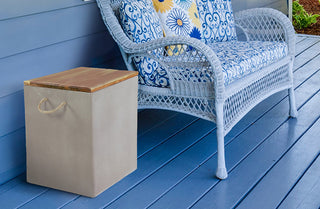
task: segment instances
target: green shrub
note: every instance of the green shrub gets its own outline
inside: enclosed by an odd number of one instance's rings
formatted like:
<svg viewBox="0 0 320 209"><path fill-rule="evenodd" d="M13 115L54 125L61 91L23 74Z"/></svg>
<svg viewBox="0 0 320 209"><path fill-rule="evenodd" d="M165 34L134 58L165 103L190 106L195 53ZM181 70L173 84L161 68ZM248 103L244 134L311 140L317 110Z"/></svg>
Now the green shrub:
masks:
<svg viewBox="0 0 320 209"><path fill-rule="evenodd" d="M313 14L308 14L304 8L299 2L298 0L297 0L292 3L293 16L293 23L294 27L298 29L302 29L308 27L317 22L317 17L319 17L320 15L318 14L311 15Z"/></svg>

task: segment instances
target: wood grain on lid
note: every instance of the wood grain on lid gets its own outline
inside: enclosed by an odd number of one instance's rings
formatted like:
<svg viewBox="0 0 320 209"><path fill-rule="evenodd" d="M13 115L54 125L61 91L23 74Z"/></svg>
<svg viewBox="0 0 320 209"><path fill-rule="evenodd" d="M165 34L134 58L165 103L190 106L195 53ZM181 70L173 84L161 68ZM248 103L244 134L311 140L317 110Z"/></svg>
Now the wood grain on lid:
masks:
<svg viewBox="0 0 320 209"><path fill-rule="evenodd" d="M33 86L52 88L68 90L74 91L89 92L91 93L115 84L133 77L138 75L138 72L134 71L115 70L95 68L81 67L65 71L42 77L26 81L24 81L24 85Z"/></svg>

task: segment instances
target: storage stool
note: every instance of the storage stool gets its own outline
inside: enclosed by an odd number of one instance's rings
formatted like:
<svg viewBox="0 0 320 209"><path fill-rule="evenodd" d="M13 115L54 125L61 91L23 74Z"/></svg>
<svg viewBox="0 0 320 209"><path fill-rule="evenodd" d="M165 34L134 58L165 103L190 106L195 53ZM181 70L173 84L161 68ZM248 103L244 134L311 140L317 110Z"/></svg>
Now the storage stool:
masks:
<svg viewBox="0 0 320 209"><path fill-rule="evenodd" d="M31 183L92 197L96 196L137 168L137 72L116 70L81 67L24 82L25 100L26 136L27 164L27 181Z"/></svg>

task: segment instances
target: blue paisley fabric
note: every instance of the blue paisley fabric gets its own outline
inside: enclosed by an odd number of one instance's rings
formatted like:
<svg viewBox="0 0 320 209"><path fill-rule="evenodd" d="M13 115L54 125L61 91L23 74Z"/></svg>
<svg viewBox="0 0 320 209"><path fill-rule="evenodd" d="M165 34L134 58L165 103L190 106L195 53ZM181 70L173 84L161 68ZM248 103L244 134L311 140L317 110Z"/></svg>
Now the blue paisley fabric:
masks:
<svg viewBox="0 0 320 209"><path fill-rule="evenodd" d="M163 33L159 18L154 10L152 2L147 0L142 0L134 1L126 0L128 1L123 1L120 7L120 20L124 31L129 38L133 41L137 43L142 43L157 39L163 37ZM134 62L139 72L139 83L159 87L169 87L168 76L164 68L156 61L152 59L145 57L135 57Z"/></svg>
<svg viewBox="0 0 320 209"><path fill-rule="evenodd" d="M202 37L206 43L237 40L236 34L233 14L231 4L231 0L197 0L197 5L201 23L202 29Z"/></svg>
<svg viewBox="0 0 320 209"><path fill-rule="evenodd" d="M221 63L223 73L224 77L224 82L225 86L229 85L239 79L244 77L269 65L287 56L288 52L288 48L286 43L282 42L274 42L252 41L248 42L234 41L229 42L218 42L210 44L209 45L216 54ZM193 77L186 76L193 82L208 82L212 80L208 75L199 70L198 73L196 69L186 69L181 73L190 74L191 73L195 76ZM185 53L192 53L192 51L188 51L190 52Z"/></svg>
<svg viewBox="0 0 320 209"><path fill-rule="evenodd" d="M224 79L224 85L226 86L252 73L260 70L264 67L276 62L288 55L288 48L286 43L282 42L272 42L252 41L248 42L234 41L229 42L220 42L209 44L209 46L216 54L221 63ZM204 74L201 72L194 72L198 69L186 69L185 73L189 74L191 71L194 76L189 78L189 81L198 82L208 82L213 80L210 76L210 73Z"/></svg>
<svg viewBox="0 0 320 209"><path fill-rule="evenodd" d="M245 76L261 69L287 56L288 52L288 48L286 43L282 42L273 42L253 41L247 42L235 41L230 42L221 42L213 43L209 45L217 55L221 63L223 70L224 78L224 82L225 86L226 86L239 79Z"/></svg>

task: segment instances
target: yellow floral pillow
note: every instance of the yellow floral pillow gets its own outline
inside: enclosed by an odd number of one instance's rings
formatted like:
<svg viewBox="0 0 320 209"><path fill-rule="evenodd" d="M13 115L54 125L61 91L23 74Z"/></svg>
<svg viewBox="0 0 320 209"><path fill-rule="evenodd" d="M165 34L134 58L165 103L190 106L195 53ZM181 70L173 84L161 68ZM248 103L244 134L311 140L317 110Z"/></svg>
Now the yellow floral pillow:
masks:
<svg viewBox="0 0 320 209"><path fill-rule="evenodd" d="M188 36L202 40L202 36L201 25L197 8L196 1L194 0L153 0L153 4L162 24L164 30L165 36ZM175 47L175 49L181 51L181 47ZM170 50L172 54L176 52ZM174 46L170 46L171 49Z"/></svg>

